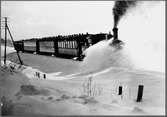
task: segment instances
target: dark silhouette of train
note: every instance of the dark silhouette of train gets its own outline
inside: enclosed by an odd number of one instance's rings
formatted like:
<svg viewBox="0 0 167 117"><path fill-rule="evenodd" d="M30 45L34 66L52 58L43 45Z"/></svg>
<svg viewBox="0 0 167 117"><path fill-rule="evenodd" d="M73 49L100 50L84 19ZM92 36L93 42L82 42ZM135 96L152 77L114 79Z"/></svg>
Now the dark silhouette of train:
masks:
<svg viewBox="0 0 167 117"><path fill-rule="evenodd" d="M37 38L15 41L14 44L16 51L19 51L33 53L37 54L50 55L60 57L70 58L74 58L74 56L77 60L81 60L84 58L83 51L90 46L93 45L102 40L109 39L113 37L114 37L114 39L113 41L117 40L117 30L119 29L113 29L114 34L113 36L110 32L108 33L91 34L85 33L87 34L78 34L65 36L61 36L49 37Z"/></svg>

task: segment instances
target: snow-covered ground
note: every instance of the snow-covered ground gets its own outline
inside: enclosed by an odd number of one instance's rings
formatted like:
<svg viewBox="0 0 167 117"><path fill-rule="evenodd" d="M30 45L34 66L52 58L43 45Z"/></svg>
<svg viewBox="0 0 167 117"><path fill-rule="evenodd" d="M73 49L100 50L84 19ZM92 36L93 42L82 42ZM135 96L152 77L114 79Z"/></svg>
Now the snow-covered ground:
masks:
<svg viewBox="0 0 167 117"><path fill-rule="evenodd" d="M16 50L12 47L7 46L6 53L8 54L14 52L16 52ZM1 57L5 56L4 55L4 52L5 46L3 45L1 45Z"/></svg>
<svg viewBox="0 0 167 117"><path fill-rule="evenodd" d="M21 53L21 57L23 61L27 66L19 70L23 75L24 77L20 76L17 78L18 73L14 73L14 76L9 74L8 80L13 80L9 83L20 84L16 86L18 88L8 88L8 90L14 90L10 97L15 100L14 110L13 115L21 114L23 115L32 113L33 114L60 115L165 115L165 74L160 72L156 72L144 70L139 70L123 67L101 67L104 68L94 71L83 71L83 69L78 69L82 66L81 62L71 60L52 57L46 56ZM144 89L143 98L142 102L136 102L138 89L138 85L144 85ZM31 88L26 89L28 90L24 90L20 87L29 85L35 86L35 90L41 92L37 94L33 94L34 90L30 90ZM8 54L8 59L14 62L17 58L16 53ZM121 96L118 95L118 87L123 85L123 95ZM35 72L39 72L41 77L39 78L35 76ZM43 78L43 74L46 74L46 79ZM91 79L91 88L87 85L90 83ZM18 111L22 107L24 111ZM10 87L9 84L4 87ZM32 94L29 94L29 89ZM21 79L23 80L16 80Z"/></svg>

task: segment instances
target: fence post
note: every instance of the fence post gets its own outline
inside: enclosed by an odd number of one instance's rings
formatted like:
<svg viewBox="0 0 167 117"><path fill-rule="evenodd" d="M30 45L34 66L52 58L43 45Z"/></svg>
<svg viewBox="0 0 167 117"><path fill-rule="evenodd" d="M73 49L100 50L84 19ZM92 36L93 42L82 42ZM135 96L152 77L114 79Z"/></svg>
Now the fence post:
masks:
<svg viewBox="0 0 167 117"><path fill-rule="evenodd" d="M143 85L139 85L138 88L138 93L137 100L135 101L140 102L142 99L144 86Z"/></svg>
<svg viewBox="0 0 167 117"><path fill-rule="evenodd" d="M119 86L119 90L118 95L122 95L122 86Z"/></svg>

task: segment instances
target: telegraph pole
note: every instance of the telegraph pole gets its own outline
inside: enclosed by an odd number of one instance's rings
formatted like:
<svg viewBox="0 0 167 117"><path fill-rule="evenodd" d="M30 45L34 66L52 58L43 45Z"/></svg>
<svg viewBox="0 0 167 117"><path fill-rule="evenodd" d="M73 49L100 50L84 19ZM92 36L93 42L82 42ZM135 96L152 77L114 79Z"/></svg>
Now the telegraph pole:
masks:
<svg viewBox="0 0 167 117"><path fill-rule="evenodd" d="M15 45L12 35L8 26L9 25L6 25L10 36L15 50L16 50L17 55L21 65L23 65L23 63L19 54L15 47Z"/></svg>
<svg viewBox="0 0 167 117"><path fill-rule="evenodd" d="M15 49L19 60L21 65L23 65L23 61L22 61L18 51L16 50L14 40L11 33L9 28L7 24L7 17L3 17L5 18L5 43L4 56L4 63L6 66L6 54L7 40L7 30L11 38L14 48Z"/></svg>
<svg viewBox="0 0 167 117"><path fill-rule="evenodd" d="M7 17L5 17L5 42L4 55L4 63L6 66L6 52L7 40Z"/></svg>

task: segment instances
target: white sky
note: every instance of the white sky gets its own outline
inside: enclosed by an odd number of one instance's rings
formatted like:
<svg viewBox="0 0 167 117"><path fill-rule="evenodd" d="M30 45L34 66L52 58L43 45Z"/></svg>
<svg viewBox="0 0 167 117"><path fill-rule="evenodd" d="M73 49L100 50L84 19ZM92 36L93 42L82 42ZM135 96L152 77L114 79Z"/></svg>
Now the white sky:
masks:
<svg viewBox="0 0 167 117"><path fill-rule="evenodd" d="M58 1L21 1L23 2L17 1L2 1L2 16L6 16L9 17L9 25L15 40L17 40L25 38L37 37L48 36L53 36L61 34L86 33L86 32L93 33L108 32L112 30L113 24L113 14L112 16L113 1Z"/></svg>

